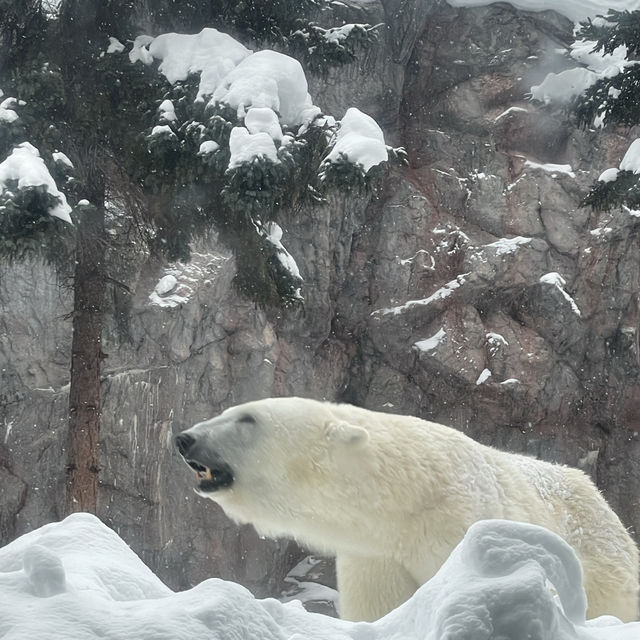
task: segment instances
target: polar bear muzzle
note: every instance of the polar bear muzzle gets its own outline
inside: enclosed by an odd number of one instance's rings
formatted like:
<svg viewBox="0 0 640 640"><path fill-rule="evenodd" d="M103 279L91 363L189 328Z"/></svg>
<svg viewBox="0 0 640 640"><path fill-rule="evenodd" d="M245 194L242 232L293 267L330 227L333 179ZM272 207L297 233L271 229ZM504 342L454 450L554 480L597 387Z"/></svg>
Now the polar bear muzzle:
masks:
<svg viewBox="0 0 640 640"><path fill-rule="evenodd" d="M232 470L229 465L222 460L214 453L206 450L194 435L183 432L176 436L175 443L180 454L188 465L195 471L198 480L197 491L201 493L211 493L223 488L228 487L233 483L234 477Z"/></svg>

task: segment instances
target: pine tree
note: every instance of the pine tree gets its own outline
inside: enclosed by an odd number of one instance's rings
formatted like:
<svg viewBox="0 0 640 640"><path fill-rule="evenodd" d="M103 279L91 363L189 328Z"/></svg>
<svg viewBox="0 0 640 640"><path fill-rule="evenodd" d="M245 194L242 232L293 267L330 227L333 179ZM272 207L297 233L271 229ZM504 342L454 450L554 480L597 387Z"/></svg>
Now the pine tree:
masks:
<svg viewBox="0 0 640 640"><path fill-rule="evenodd" d="M620 11L610 10L606 16L598 16L596 20L582 23L576 37L595 42L593 51L611 54L620 46L626 47L626 64L621 72L614 75L605 75L578 97L574 105L574 112L579 125L586 128L601 122L603 126L616 125L631 127L640 123L640 101L637 96L640 89L640 65L636 63L640 53L640 11ZM640 163L636 166L634 150L630 148L618 169L613 168L606 171L593 184L582 202L582 206L590 206L597 210L608 210L615 207L625 206L631 209L640 209Z"/></svg>
<svg viewBox="0 0 640 640"><path fill-rule="evenodd" d="M157 71L158 61L133 63L117 39L132 40L141 11L152 17L158 30L184 29L192 31L209 24L249 39L253 47L271 43L302 58L309 69L352 61L358 47L367 46L375 38L375 27L356 25L331 30L303 18L305 14L332 18L332 4L326 0L227 1L207 2L163 0L124 3L113 0L63 0L53 15L41 0L1 0L0 23L0 125L0 256L12 261L32 255L48 258L64 275L72 275L74 296L65 511L96 511L99 473L100 397L101 338L107 285L115 280L109 256L117 252L124 228L133 230L149 249L172 259L188 259L191 240L213 228L236 254L238 289L263 305L300 304L302 282L281 242L277 216L282 207L321 200L326 189L360 187L373 179L362 166L325 160L338 126L332 119L320 119L302 131L282 125L283 139L274 141L274 154L255 156L231 166L230 140L243 117L226 105L197 101L198 74L172 84ZM21 161L39 169L39 178L27 184L14 169ZM127 202L126 206L106 212L113 201Z"/></svg>

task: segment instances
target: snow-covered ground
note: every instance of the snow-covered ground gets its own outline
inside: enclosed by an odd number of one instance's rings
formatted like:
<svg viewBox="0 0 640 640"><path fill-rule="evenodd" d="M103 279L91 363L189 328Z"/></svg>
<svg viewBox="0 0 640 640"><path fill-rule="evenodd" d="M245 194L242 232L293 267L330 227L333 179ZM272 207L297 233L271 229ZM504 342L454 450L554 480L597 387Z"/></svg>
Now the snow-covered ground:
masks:
<svg viewBox="0 0 640 640"><path fill-rule="evenodd" d="M631 640L640 639L640 623L621 624L611 617L584 623L586 603L581 583L581 568L572 550L558 537L541 527L497 520L480 522L473 526L436 576L403 605L375 623L353 623L305 611L298 601L284 603L274 599L256 600L244 587L212 578L189 590L175 593L162 583L114 532L89 514L74 514L61 522L50 524L28 533L0 550L0 639L17 640L44 638L83 640L192 640L196 638L242 638L248 640L488 640L495 637L504 640Z"/></svg>

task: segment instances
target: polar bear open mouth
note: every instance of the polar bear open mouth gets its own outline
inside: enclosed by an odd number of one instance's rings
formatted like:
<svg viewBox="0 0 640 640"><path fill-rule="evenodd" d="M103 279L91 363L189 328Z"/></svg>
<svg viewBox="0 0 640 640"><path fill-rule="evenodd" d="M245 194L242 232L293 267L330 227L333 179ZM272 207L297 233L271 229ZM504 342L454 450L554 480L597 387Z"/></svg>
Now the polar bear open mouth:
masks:
<svg viewBox="0 0 640 640"><path fill-rule="evenodd" d="M187 464L196 471L196 476L199 482L197 488L198 492L208 493L216 491L222 488L230 486L233 482L233 475L229 466L223 463L219 463L214 467L209 467L201 464L193 460L186 460Z"/></svg>

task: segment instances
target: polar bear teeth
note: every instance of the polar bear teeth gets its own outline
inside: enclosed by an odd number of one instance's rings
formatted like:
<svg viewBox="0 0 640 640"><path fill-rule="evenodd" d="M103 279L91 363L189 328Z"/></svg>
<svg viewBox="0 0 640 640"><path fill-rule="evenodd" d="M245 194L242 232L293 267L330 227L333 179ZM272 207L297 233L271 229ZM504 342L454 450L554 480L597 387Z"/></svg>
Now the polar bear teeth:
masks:
<svg viewBox="0 0 640 640"><path fill-rule="evenodd" d="M204 471L197 471L196 474L198 478L198 479L203 480L201 479L211 480L212 478L212 473L210 468L206 467L205 466Z"/></svg>

